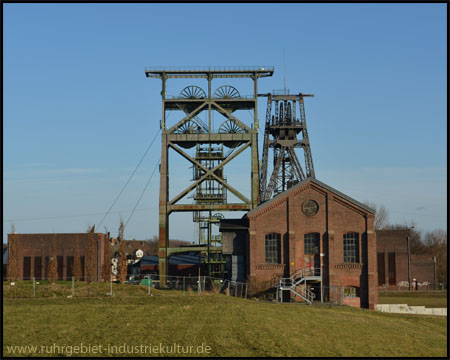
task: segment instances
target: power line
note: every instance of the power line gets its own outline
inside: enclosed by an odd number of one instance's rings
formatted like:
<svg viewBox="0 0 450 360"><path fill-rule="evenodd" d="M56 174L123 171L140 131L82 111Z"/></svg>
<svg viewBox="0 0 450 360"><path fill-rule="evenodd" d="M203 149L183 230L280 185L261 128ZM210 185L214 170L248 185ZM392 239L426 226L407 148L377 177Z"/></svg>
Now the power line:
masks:
<svg viewBox="0 0 450 360"><path fill-rule="evenodd" d="M156 164L155 168L154 168L152 173L141 194L136 204L128 218L124 226L126 227L132 216L135 210L142 198L147 188L150 183L155 172L160 162L161 158L160 158Z"/></svg>
<svg viewBox="0 0 450 360"><path fill-rule="evenodd" d="M146 155L152 146L158 135L160 130L157 130L159 131L155 133L155 135L147 149L132 173L127 181L110 207L100 222L98 226L98 228L99 228L117 201L132 178L136 172Z"/></svg>

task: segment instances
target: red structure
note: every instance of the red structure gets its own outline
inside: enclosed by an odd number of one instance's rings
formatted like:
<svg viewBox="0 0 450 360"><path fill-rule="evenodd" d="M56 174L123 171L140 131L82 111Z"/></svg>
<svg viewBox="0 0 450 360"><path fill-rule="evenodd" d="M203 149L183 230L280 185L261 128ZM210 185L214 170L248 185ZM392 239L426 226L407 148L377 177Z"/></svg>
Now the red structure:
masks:
<svg viewBox="0 0 450 360"><path fill-rule="evenodd" d="M74 267L76 260L80 260L81 268L80 280L102 281L102 267L104 264L104 257L105 245L108 240L108 234L91 232L89 233L70 233L48 234L8 234L8 276L16 272L17 279L29 280L34 277L37 280L49 279L49 265L52 258L56 255L57 277L58 280L70 280L74 273ZM9 268L14 263L9 256L12 245L16 248L15 263L18 268L14 270Z"/></svg>
<svg viewBox="0 0 450 360"><path fill-rule="evenodd" d="M374 211L366 206L314 178L308 178L260 205L247 214L249 224L246 251L246 275L250 282L269 282L290 278L293 284L302 282L295 278L296 274L313 280L308 286L306 281L292 290L293 294L304 286L303 297L313 296L309 292L308 287L313 288L316 301L321 297L330 300L340 295L331 289L343 289L344 295L343 304L374 309L378 298L377 285L376 243L374 231ZM280 290L286 290L288 285L284 285Z"/></svg>
<svg viewBox="0 0 450 360"><path fill-rule="evenodd" d="M411 229L406 229L402 230L377 230L376 234L377 238L377 257L378 279L378 286L385 288L408 289L411 287L412 290L429 289L433 288L436 282L435 275L435 262L432 255L425 254L415 255L410 255L408 249L408 245L411 235Z"/></svg>

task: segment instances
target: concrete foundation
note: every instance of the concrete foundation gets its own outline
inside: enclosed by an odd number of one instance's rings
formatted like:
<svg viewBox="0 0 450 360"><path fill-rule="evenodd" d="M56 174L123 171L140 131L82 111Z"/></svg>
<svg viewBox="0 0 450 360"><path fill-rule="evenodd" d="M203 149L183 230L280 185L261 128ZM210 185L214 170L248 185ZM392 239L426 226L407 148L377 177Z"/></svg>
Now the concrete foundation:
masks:
<svg viewBox="0 0 450 360"><path fill-rule="evenodd" d="M447 316L447 308L427 308L424 306L409 306L406 304L377 304L376 307L377 311L393 313L408 314L432 315L439 316Z"/></svg>

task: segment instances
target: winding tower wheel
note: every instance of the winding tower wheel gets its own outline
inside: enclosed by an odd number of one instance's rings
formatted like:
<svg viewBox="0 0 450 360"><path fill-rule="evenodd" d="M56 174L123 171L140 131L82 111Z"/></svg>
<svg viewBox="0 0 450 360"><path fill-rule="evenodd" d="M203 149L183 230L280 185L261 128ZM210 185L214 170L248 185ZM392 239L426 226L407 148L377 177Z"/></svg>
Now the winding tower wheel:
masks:
<svg viewBox="0 0 450 360"><path fill-rule="evenodd" d="M241 97L239 91L235 88L229 85L225 85L220 87L214 92L214 98L225 99L236 99Z"/></svg>
<svg viewBox="0 0 450 360"><path fill-rule="evenodd" d="M233 134L244 133L245 131L244 129L240 128L237 123L231 120L226 120L228 121L223 122L219 128L218 132L220 133L227 134Z"/></svg>
<svg viewBox="0 0 450 360"><path fill-rule="evenodd" d="M180 92L179 98L189 99L202 99L206 98L206 94L204 90L197 86L191 85L186 87Z"/></svg>

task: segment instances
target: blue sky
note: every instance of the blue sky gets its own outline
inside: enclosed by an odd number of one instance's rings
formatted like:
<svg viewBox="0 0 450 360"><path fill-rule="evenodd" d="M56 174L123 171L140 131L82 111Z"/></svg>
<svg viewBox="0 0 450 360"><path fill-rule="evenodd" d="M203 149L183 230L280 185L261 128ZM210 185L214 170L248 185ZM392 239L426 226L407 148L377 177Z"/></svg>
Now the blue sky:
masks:
<svg viewBox="0 0 450 360"><path fill-rule="evenodd" d="M446 4L187 4L5 4L4 9L4 56L3 171L4 191L3 211L4 241L12 221L18 233L85 231L88 224L98 224L135 167L159 127L161 115L160 80L145 78L144 66L249 65L275 65L274 77L259 80L259 92L282 88L285 70L288 89L294 92L314 93L315 97L306 100L306 116L317 178L360 201L366 200L384 204L390 212L390 221L397 223L415 221L419 229L447 228L446 106L447 92ZM103 231L105 226L116 236L120 216L127 219L161 155L159 136L147 157L99 230ZM156 172L125 232L128 238L145 239L157 234L159 177ZM171 237L193 241L195 233L191 214L171 215ZM227 173L237 187L248 190L249 180L245 155ZM189 174L188 162L173 160L173 171ZM168 93L177 94L184 84L169 83ZM259 120L263 124L266 104L262 98L259 104ZM174 188L190 183L172 176ZM283 63L283 48L286 54L285 69Z"/></svg>

